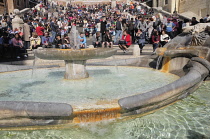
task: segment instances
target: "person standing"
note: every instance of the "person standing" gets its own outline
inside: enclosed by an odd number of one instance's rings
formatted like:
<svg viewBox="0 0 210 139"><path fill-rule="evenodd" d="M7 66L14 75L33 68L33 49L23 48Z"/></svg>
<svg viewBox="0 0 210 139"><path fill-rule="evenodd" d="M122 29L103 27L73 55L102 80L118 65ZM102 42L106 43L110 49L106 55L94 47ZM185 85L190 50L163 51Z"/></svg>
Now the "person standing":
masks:
<svg viewBox="0 0 210 139"><path fill-rule="evenodd" d="M136 39L140 49L140 53L142 53L143 48L145 45L145 32L141 31L143 30L141 29L140 28L136 34Z"/></svg>
<svg viewBox="0 0 210 139"><path fill-rule="evenodd" d="M116 23L116 33L114 41L115 44L117 41L118 37L122 38L122 28L123 30L122 23L122 19L123 18L119 17L117 22Z"/></svg>
<svg viewBox="0 0 210 139"><path fill-rule="evenodd" d="M59 26L58 26L55 18L50 24L52 37L52 41L54 41L58 30L59 28Z"/></svg>
<svg viewBox="0 0 210 139"><path fill-rule="evenodd" d="M28 22L26 19L24 22L23 29L24 41L24 45L25 49L28 49L30 45L30 25L29 27Z"/></svg>
<svg viewBox="0 0 210 139"><path fill-rule="evenodd" d="M154 29L153 27L154 21L153 23L153 18L149 18L149 22L147 26L148 32L148 37L150 43L151 41L151 36Z"/></svg>
<svg viewBox="0 0 210 139"><path fill-rule="evenodd" d="M134 22L132 17L131 19L128 23L128 28L130 36L131 34L132 40L134 43L134 38L135 40L134 35Z"/></svg>
<svg viewBox="0 0 210 139"><path fill-rule="evenodd" d="M172 40L174 37L173 31L175 27L175 24L170 20L172 19L168 19L168 23L166 25L166 31L168 35L169 35Z"/></svg>
<svg viewBox="0 0 210 139"><path fill-rule="evenodd" d="M179 26L177 19L173 19L173 22L175 26L173 30L173 35L175 38L178 34Z"/></svg>
<svg viewBox="0 0 210 139"><path fill-rule="evenodd" d="M103 39L105 34L106 28L106 26L107 22L105 17L103 17L101 23L100 28L101 38Z"/></svg>

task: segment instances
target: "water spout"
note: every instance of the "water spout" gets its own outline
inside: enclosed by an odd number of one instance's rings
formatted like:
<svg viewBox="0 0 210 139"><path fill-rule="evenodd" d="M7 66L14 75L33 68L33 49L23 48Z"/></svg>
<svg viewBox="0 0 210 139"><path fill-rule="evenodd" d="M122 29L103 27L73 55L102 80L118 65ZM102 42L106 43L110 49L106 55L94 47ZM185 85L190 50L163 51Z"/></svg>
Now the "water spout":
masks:
<svg viewBox="0 0 210 139"><path fill-rule="evenodd" d="M88 110L84 110L73 113L77 116L73 119L73 123L79 123L94 122L98 121L111 119L115 119L121 116L120 112L121 110L121 108L119 107L115 108L102 109Z"/></svg>
<svg viewBox="0 0 210 139"><path fill-rule="evenodd" d="M112 58L113 58L116 70L116 73L119 73L118 65L117 64L115 56L113 54Z"/></svg>
<svg viewBox="0 0 210 139"><path fill-rule="evenodd" d="M170 63L171 57L164 57L163 61L163 65L161 69L161 73L162 72L168 73L169 71Z"/></svg>
<svg viewBox="0 0 210 139"><path fill-rule="evenodd" d="M156 70L158 70L161 62L163 58L163 56L158 56L158 58L156 66Z"/></svg>
<svg viewBox="0 0 210 139"><path fill-rule="evenodd" d="M33 63L32 73L31 74L31 78L33 78L34 72L36 68L36 63L38 59L35 55L35 57Z"/></svg>

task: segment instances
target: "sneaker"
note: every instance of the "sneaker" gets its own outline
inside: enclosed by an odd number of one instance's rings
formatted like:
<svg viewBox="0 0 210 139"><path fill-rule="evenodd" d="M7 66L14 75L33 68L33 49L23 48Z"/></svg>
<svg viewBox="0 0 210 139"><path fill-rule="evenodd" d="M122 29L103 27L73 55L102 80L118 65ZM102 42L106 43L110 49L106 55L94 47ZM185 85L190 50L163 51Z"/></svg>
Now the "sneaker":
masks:
<svg viewBox="0 0 210 139"><path fill-rule="evenodd" d="M20 59L20 56L17 56L17 59Z"/></svg>
<svg viewBox="0 0 210 139"><path fill-rule="evenodd" d="M29 56L25 55L23 56L26 58Z"/></svg>
<svg viewBox="0 0 210 139"><path fill-rule="evenodd" d="M152 52L152 55L155 55L156 53L157 52Z"/></svg>
<svg viewBox="0 0 210 139"><path fill-rule="evenodd" d="M125 53L128 53L129 52L128 48L126 51L125 49Z"/></svg>

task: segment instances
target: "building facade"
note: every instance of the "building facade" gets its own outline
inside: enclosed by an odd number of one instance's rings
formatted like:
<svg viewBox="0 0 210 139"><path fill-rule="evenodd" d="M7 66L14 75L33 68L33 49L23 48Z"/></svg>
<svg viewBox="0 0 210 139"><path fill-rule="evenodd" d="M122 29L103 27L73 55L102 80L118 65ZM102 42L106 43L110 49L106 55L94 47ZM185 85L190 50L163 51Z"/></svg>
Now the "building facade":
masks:
<svg viewBox="0 0 210 139"><path fill-rule="evenodd" d="M13 9L17 9L21 10L25 8L29 8L29 0L0 0L0 14L9 13L11 13L15 10Z"/></svg>
<svg viewBox="0 0 210 139"><path fill-rule="evenodd" d="M176 11L180 14L182 14L186 16L191 16L189 15L195 16L199 18L204 17L208 14L210 14L210 0L153 0L153 7L162 7L162 9L171 13L174 13L172 12Z"/></svg>
<svg viewBox="0 0 210 139"><path fill-rule="evenodd" d="M3 14L4 12L4 8L5 8L4 4L4 0L0 0L0 14Z"/></svg>

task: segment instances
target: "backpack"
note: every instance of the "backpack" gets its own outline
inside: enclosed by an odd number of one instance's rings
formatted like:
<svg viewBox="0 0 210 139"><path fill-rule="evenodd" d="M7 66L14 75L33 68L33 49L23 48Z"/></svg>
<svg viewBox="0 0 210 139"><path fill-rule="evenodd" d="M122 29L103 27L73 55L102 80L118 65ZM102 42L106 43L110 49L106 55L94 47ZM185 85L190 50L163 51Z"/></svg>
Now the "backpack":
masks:
<svg viewBox="0 0 210 139"><path fill-rule="evenodd" d="M157 19L157 21L153 22L153 28L156 29L161 23L160 19Z"/></svg>
<svg viewBox="0 0 210 139"><path fill-rule="evenodd" d="M131 22L130 21L128 28L130 30L134 30L134 24Z"/></svg>

